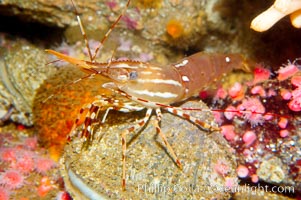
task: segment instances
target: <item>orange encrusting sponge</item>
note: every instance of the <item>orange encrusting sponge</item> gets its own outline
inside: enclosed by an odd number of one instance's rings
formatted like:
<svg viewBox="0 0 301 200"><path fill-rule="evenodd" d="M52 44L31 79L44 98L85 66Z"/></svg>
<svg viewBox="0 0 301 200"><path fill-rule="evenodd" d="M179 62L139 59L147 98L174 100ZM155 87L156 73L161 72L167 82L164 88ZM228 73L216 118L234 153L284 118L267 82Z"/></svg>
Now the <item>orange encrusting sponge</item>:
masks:
<svg viewBox="0 0 301 200"><path fill-rule="evenodd" d="M184 29L180 21L179 20L175 20L173 19L169 21L166 26L166 30L168 34L169 35L174 39L178 38L182 36L183 36L184 32Z"/></svg>

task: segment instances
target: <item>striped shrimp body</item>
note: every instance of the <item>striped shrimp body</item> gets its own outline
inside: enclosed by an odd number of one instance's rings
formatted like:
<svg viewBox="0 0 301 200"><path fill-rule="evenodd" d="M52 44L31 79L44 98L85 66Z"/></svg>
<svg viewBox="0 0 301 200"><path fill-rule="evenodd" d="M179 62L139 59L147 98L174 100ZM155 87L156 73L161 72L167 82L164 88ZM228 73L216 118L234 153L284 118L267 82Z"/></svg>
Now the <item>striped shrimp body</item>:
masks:
<svg viewBox="0 0 301 200"><path fill-rule="evenodd" d="M109 72L108 76L112 79L116 87L127 94L142 99L147 100L148 102L140 101L138 102L146 106L160 107L154 104L150 104L149 102L155 102L168 105L182 101L190 97L198 95L201 90L208 87L222 77L226 73L238 68L243 69L246 65L245 60L241 55L235 54L209 54L200 52L183 59L179 63L163 66L157 66L147 63L140 62L134 63L116 63L115 67L113 63L109 68ZM111 68L120 68L120 70L116 70Z"/></svg>
<svg viewBox="0 0 301 200"><path fill-rule="evenodd" d="M109 63L101 63L79 60L51 50L46 51L61 59L76 65L85 71L91 71L92 74L100 75L110 79L112 81L104 84L103 87L109 89L122 91L128 97L137 102L147 107L151 107L155 108L162 107L161 105L168 105L182 101L193 96L197 96L200 91L209 87L220 79L224 74L228 73L234 69L245 69L248 67L245 58L239 54L214 54L199 52L183 59L181 61L174 64L163 66L154 65L149 63L128 60L126 61L112 61Z"/></svg>
<svg viewBox="0 0 301 200"><path fill-rule="evenodd" d="M111 90L115 93L126 97L129 101L125 100L121 101L112 97L100 96L90 104L83 106L71 130L71 134L78 125L84 110L88 110L83 125L81 136L85 138L84 146L88 146L93 141L93 133L94 123L104 123L107 115L110 110L115 110L123 112L127 112L138 111L146 108L146 112L145 117L139 120L132 126L121 133L123 174L122 175L122 188L125 189L126 161L126 152L127 144L126 137L130 132L134 132L144 127L150 118L154 109L156 116L155 125L157 133L162 139L171 157L178 167L182 169L182 164L167 140L165 134L161 132L160 123L162 116L161 109L188 120L195 124L211 131L219 131L220 127L215 127L185 113L182 111L192 109L190 108L181 108L172 106L172 104L183 101L192 96L198 95L199 91L209 86L222 77L226 73L234 69L243 69L247 67L245 59L240 54L229 54L197 53L183 59L177 63L163 66L156 65L149 63L130 60L118 61L111 61L107 63L99 63L95 61L95 57L111 32L124 14L131 0L128 1L123 11L112 25L93 54L92 54L85 31L80 18L73 1L71 0L77 17L78 23L86 45L90 59L90 61L82 60L68 56L52 50L45 50L60 59L75 65L80 69L89 74L84 78L96 78L100 76L108 78L110 81L100 86ZM101 109L107 109L101 121L97 121Z"/></svg>

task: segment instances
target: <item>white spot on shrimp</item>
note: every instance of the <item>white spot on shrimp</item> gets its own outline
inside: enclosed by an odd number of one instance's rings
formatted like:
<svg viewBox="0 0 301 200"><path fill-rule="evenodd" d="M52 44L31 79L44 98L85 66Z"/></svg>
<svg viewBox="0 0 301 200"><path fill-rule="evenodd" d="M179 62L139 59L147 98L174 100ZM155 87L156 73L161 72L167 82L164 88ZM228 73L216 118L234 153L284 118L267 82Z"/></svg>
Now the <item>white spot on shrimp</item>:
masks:
<svg viewBox="0 0 301 200"><path fill-rule="evenodd" d="M228 64L231 60L230 57L225 57L225 60Z"/></svg>
<svg viewBox="0 0 301 200"><path fill-rule="evenodd" d="M175 65L175 67L178 67L176 68L184 66L188 63L188 60L183 60L182 62Z"/></svg>
<svg viewBox="0 0 301 200"><path fill-rule="evenodd" d="M133 66L135 65L130 66L130 65L124 63L120 63L113 66L110 66L111 69L116 69L114 68L118 69L116 68L132 69L136 69L139 67L137 66Z"/></svg>
<svg viewBox="0 0 301 200"><path fill-rule="evenodd" d="M166 99L171 98L177 97L177 94L169 92L153 92L146 90L137 90L131 89L129 88L128 90L133 93L135 93L141 95L146 95L152 97L168 98Z"/></svg>
<svg viewBox="0 0 301 200"><path fill-rule="evenodd" d="M168 84L178 86L182 87L180 86L182 86L181 83L180 83L177 81L173 80L169 79L171 80L157 79L137 79L136 81L140 83L148 83L163 84Z"/></svg>
<svg viewBox="0 0 301 200"><path fill-rule="evenodd" d="M139 72L142 74L149 75L153 73L150 71L143 71Z"/></svg>
<svg viewBox="0 0 301 200"><path fill-rule="evenodd" d="M162 68L158 67L157 67L151 66L153 67L148 67L152 70L162 71Z"/></svg>
<svg viewBox="0 0 301 200"><path fill-rule="evenodd" d="M94 112L92 113L90 118L93 119L95 119L96 115L96 113Z"/></svg>
<svg viewBox="0 0 301 200"><path fill-rule="evenodd" d="M189 82L189 78L186 76L182 76L182 80L186 82Z"/></svg>

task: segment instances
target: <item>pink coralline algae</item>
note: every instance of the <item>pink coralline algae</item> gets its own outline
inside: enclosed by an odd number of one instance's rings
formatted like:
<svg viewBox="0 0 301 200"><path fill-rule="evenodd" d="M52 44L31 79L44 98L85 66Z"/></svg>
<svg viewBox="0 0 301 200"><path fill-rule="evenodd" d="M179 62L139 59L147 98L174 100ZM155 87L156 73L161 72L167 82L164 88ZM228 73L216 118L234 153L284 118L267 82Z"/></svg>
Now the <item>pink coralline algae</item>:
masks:
<svg viewBox="0 0 301 200"><path fill-rule="evenodd" d="M141 17L140 13L138 9L134 9L136 10L132 10L129 14L125 15L121 18L121 21L125 23L126 27L127 28L131 30L137 30L142 28L142 25L140 21Z"/></svg>
<svg viewBox="0 0 301 200"><path fill-rule="evenodd" d="M130 40L125 40L125 39L121 37L119 40L120 41L120 45L117 49L117 50L122 51L130 51L132 45L132 41Z"/></svg>
<svg viewBox="0 0 301 200"><path fill-rule="evenodd" d="M117 2L113 0L114 1L108 1L105 3L111 10L116 11L119 7Z"/></svg>
<svg viewBox="0 0 301 200"><path fill-rule="evenodd" d="M287 170L284 177L279 183L283 185L293 185L296 191L301 191L301 183L300 179L301 169L301 160L299 163L301 144L300 126L301 96L301 83L300 66L295 63L290 63L276 72L273 72L258 65L253 72L253 80L243 83L235 83L228 88L219 88L212 100L212 109L215 117L218 123L221 127L221 132L230 145L236 152L238 159L238 164L237 173L239 177L254 183L260 182L261 180L273 184L273 180L266 179L266 177L273 177L270 170L262 170L262 163L268 158L276 158L281 161L283 170ZM272 74L278 74L276 77Z"/></svg>
<svg viewBox="0 0 301 200"><path fill-rule="evenodd" d="M154 57L152 53L141 53L139 56L138 60L144 62L148 62L154 59Z"/></svg>

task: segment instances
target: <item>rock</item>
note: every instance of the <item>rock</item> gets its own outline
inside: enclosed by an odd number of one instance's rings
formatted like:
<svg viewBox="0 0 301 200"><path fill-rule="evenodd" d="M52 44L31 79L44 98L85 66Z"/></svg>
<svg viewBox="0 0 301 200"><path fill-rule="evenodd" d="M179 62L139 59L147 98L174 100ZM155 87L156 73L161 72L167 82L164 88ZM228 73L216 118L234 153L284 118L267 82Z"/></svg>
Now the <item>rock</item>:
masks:
<svg viewBox="0 0 301 200"><path fill-rule="evenodd" d="M237 4L233 1L215 0L207 2L188 0L184 2L164 0L157 0L155 1L131 1L130 5L120 23L116 32L124 33L125 30L139 36L144 40L150 41L154 44L162 42L169 45L178 49L187 50L190 48L195 48L201 50L205 49L208 51L234 51L245 50L240 48L238 41L243 40L246 44L246 33L242 37L237 33L248 28L243 20L247 17L238 17L244 12L237 12L237 10L244 10L248 12L249 7L241 7L245 4ZM15 16L23 20L40 23L49 26L54 26L62 28L67 28L65 34L68 41L77 41L81 39L81 35L79 31L71 1L62 1L32 0L20 2L9 0L4 0L0 2L0 10L3 15ZM126 3L124 0L110 1L91 1L75 0L77 10L81 17L89 38L100 40L111 25L121 13Z"/></svg>
<svg viewBox="0 0 301 200"><path fill-rule="evenodd" d="M126 191L122 191L121 183L122 177L122 164L121 157L122 153L121 142L121 133L125 128L129 128L134 123L133 121L142 113L123 113L111 111L104 126L97 130L93 142L86 150L82 148L83 138L74 137L71 141L65 148L64 155L61 160L61 170L67 189L75 199L89 199L106 198L117 199L128 198L135 199L139 198L146 199L170 199L174 198L181 199L187 198L208 199L227 199L230 197L229 188L237 186L238 182L235 171L236 167L235 157L232 153L231 150L219 132L209 132L196 127L195 125L181 118L175 116L169 113L163 113L161 125L162 130L183 165L183 171L178 168L167 150L161 138L157 135L153 124L155 119L154 115L141 133L131 134L127 137L126 168ZM197 112L191 111L190 115L194 115L202 120L215 125L212 114L208 112ZM187 102L182 107L195 107L208 109L203 102ZM76 131L80 131L82 127L78 127Z"/></svg>
<svg viewBox="0 0 301 200"><path fill-rule="evenodd" d="M47 66L47 57L43 50L23 40L19 40L12 44L3 54L3 59L0 59L0 109L4 113L9 111L11 106L13 109L11 116L10 114L10 119L15 122L29 126L33 125L32 112L34 105L34 99L38 89L45 79L47 79L47 76L55 72L55 68Z"/></svg>
<svg viewBox="0 0 301 200"><path fill-rule="evenodd" d="M272 157L268 159L267 159L262 162L257 170L257 174L259 177L261 179L269 183L272 183L277 184L285 182L287 185L290 181L292 183L293 181L288 179L288 167L285 166L282 162L280 158L276 157Z"/></svg>
<svg viewBox="0 0 301 200"><path fill-rule="evenodd" d="M39 0L19 1L21 2L10 0L4 0L0 2L0 10L2 15L15 16L27 21L43 23L44 24L53 25L61 27L65 27L73 21L74 17L73 13L69 11L70 7L70 2L62 0L55 1Z"/></svg>

